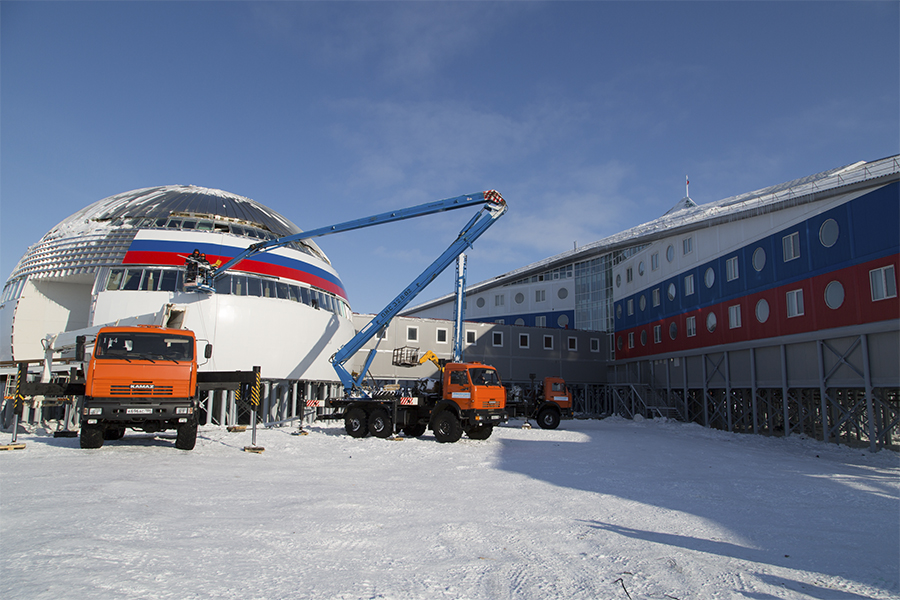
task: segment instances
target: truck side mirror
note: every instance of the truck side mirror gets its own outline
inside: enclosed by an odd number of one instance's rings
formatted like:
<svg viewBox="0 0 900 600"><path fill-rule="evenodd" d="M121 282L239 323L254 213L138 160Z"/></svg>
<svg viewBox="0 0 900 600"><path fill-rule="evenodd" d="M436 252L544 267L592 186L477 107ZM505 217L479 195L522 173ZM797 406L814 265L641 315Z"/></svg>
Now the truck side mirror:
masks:
<svg viewBox="0 0 900 600"><path fill-rule="evenodd" d="M213 348L212 344L207 344L205 348L204 355L206 359L210 359L212 356L213 352Z"/></svg>
<svg viewBox="0 0 900 600"><path fill-rule="evenodd" d="M84 361L85 352L86 336L80 335L76 336L75 355L75 360L80 362Z"/></svg>

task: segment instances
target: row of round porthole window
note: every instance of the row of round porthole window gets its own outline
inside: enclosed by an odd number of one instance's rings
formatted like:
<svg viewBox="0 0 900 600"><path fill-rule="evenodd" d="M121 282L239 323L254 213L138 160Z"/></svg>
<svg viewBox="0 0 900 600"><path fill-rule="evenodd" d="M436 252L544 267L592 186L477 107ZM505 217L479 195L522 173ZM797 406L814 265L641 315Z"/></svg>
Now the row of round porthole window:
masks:
<svg viewBox="0 0 900 600"><path fill-rule="evenodd" d="M843 285L837 280L831 282L826 286L824 296L825 302L828 307L835 310L841 307L844 301L845 295ZM757 303L755 309L755 314L756 318L759 323L765 323L768 319L770 315L770 311L768 301L764 299L760 299ZM706 318L706 328L711 333L715 332L717 325L717 318L715 312L709 312ZM677 339L678 329L678 325L673 321L669 326L669 337L673 340ZM647 342L647 333L645 329L640 336L642 346L645 346ZM617 341L617 346L620 351L623 345L622 339L620 336Z"/></svg>
<svg viewBox="0 0 900 600"><path fill-rule="evenodd" d="M562 287L557 290L557 295L559 299L563 300L567 298L569 293L567 288ZM514 300L517 304L521 304L525 301L525 297L523 293L520 292L515 295ZM481 308L485 307L486 301L484 297L479 297L476 301L476 307Z"/></svg>
<svg viewBox="0 0 900 600"><path fill-rule="evenodd" d="M821 224L819 231L819 239L821 244L827 248L833 247L839 237L840 227L836 220L829 218ZM765 267L767 256L764 248L758 246L752 256L751 264L758 273ZM715 282L715 272L711 266L705 271L704 280L707 288L711 288ZM671 244L667 250L667 261L672 262L674 255L674 248ZM675 296L675 288L674 284L670 284L669 289L669 297L671 301ZM642 260L638 266L638 271L639 275L643 276L645 272L644 264ZM616 287L621 287L621 274L617 274L616 279Z"/></svg>

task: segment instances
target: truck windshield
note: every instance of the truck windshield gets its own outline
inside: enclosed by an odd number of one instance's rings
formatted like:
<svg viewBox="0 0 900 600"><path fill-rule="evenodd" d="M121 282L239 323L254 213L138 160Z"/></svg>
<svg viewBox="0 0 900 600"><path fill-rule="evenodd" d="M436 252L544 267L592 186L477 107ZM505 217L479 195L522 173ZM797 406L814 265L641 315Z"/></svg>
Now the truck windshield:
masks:
<svg viewBox="0 0 900 600"><path fill-rule="evenodd" d="M472 381L474 385L491 385L500 386L501 384L497 373L494 369L486 368L473 368L469 370Z"/></svg>
<svg viewBox="0 0 900 600"><path fill-rule="evenodd" d="M184 361L191 361L193 357L193 338L188 336L165 334L150 332L108 332L97 337L95 354L97 358L132 360L138 359Z"/></svg>

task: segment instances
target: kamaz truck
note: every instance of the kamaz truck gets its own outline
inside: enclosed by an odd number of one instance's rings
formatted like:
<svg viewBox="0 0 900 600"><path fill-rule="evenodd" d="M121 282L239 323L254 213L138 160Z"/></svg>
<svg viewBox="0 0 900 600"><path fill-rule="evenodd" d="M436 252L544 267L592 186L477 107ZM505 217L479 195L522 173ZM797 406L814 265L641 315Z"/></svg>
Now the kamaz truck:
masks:
<svg viewBox="0 0 900 600"><path fill-rule="evenodd" d="M411 394L398 391L382 390L367 398L344 398L328 400L326 406L339 409L344 418L345 430L350 436L360 438L371 434L378 437L389 437L395 433L403 432L407 437L419 437L431 428L437 441L443 443L457 442L464 432L470 439L483 440L490 437L494 426L507 421L505 409L506 392L495 369L489 365L474 363L446 363L439 379L422 379L416 382Z"/></svg>

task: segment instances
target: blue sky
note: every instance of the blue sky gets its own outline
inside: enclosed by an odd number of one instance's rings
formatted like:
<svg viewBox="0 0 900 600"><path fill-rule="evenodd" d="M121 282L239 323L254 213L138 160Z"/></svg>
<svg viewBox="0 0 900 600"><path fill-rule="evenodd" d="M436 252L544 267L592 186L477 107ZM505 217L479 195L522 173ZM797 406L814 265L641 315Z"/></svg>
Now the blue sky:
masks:
<svg viewBox="0 0 900 600"><path fill-rule="evenodd" d="M900 154L900 3L894 2L372 2L1 2L0 9L0 274L5 279L29 245L77 209L116 193L154 185L191 184L222 189L253 198L308 229L462 194L497 188L511 209L470 251L469 282L474 283L654 219L683 197L685 175L691 177L690 197L701 204L856 162ZM341 276L356 312L378 312L449 244L472 214L461 211L319 239ZM453 291L449 272L416 299L422 301Z"/></svg>

